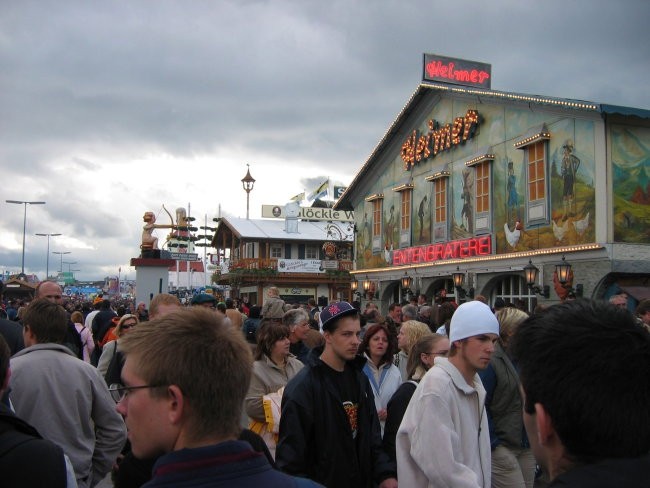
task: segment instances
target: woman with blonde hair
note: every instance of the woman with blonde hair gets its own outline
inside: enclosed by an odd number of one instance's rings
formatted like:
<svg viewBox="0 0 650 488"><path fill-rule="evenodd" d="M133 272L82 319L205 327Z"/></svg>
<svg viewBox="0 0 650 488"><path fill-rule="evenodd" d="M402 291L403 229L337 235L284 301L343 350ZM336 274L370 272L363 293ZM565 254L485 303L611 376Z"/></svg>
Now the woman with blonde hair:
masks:
<svg viewBox="0 0 650 488"><path fill-rule="evenodd" d="M409 320L402 323L397 336L399 352L394 357L394 364L398 367L403 381L408 380L407 365L409 352L413 345L422 337L426 335L431 335L432 333L428 326L421 322L414 320Z"/></svg>
<svg viewBox="0 0 650 488"><path fill-rule="evenodd" d="M449 339L445 336L438 334L427 334L418 339L409 352L407 368L408 380L402 383L393 395L387 405L387 413L383 439L383 448L393 462L396 462L396 450L395 443L396 435L410 400L419 382L427 371L433 366L436 357L447 357L450 346Z"/></svg>
<svg viewBox="0 0 650 488"><path fill-rule="evenodd" d="M513 486L529 488L533 488L536 463L525 430L521 413L523 401L521 394L519 376L507 352L510 339L522 322L528 318L528 314L514 307L507 307L498 311L496 315L499 325L500 336L487 369L478 372L486 391L485 407L487 411L492 451L492 487L509 487Z"/></svg>
<svg viewBox="0 0 650 488"><path fill-rule="evenodd" d="M109 342L104 345L102 351L97 368L101 375L106 378L109 367L113 363L117 362L114 369L111 373L112 383L120 383L119 375L121 371L123 363L123 359L119 349L119 339L126 334L139 323L137 315L131 314L124 314L119 320L113 332L118 339ZM111 380L107 379L107 383L111 385Z"/></svg>

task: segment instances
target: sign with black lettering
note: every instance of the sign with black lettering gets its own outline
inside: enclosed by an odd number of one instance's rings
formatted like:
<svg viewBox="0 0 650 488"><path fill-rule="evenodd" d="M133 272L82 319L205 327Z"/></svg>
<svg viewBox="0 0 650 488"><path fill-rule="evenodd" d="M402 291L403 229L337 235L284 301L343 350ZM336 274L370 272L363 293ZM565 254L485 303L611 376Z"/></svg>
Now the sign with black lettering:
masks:
<svg viewBox="0 0 650 488"><path fill-rule="evenodd" d="M298 218L305 220L322 221L335 221L350 222L354 221L354 211L348 211L336 210L329 208L300 207ZM286 218L286 213L283 205L262 205L262 210L261 214L263 218Z"/></svg>

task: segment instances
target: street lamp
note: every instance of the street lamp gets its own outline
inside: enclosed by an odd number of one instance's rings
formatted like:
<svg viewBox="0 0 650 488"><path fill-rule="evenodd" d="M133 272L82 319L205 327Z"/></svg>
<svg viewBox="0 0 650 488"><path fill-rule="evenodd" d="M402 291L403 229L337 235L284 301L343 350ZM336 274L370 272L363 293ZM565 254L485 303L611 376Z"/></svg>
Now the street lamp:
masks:
<svg viewBox="0 0 650 488"><path fill-rule="evenodd" d="M254 184L256 180L251 176L250 171L248 163L247 165L248 169L245 177L241 180L243 187L247 194L247 210L246 219L249 220L249 195L253 188Z"/></svg>
<svg viewBox="0 0 650 488"><path fill-rule="evenodd" d="M55 254L60 255L61 261L60 269L59 272L62 273L63 271L63 255L69 254L71 253L70 251L62 252L53 251L52 253Z"/></svg>
<svg viewBox="0 0 650 488"><path fill-rule="evenodd" d="M37 233L34 235L39 236L47 236L47 244L46 265L46 280L48 279L49 275L49 261L50 237L56 236L60 236L63 234L59 233Z"/></svg>
<svg viewBox="0 0 650 488"><path fill-rule="evenodd" d="M10 200L6 200L6 203L17 204L24 204L24 219L23 232L22 255L21 274L24 275L25 248L26 223L26 211L27 205L42 205L47 202L41 201L24 201Z"/></svg>
<svg viewBox="0 0 650 488"><path fill-rule="evenodd" d="M67 272L71 273L71 265L75 264L79 264L76 262L63 262L62 260L62 264L67 264L69 269L69 271Z"/></svg>

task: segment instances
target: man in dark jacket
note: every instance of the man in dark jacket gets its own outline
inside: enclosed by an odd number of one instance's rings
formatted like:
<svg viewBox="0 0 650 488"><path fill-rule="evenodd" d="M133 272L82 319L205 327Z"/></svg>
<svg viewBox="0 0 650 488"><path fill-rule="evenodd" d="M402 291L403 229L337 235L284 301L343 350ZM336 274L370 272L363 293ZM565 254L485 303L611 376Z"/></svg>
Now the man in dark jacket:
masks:
<svg viewBox="0 0 650 488"><path fill-rule="evenodd" d="M279 441L276 451L276 463L279 469L291 474L307 477L332 488L370 488L378 484L380 488L393 488L397 486L396 467L382 450L380 428L374 402L374 398L368 379L362 371L365 359L356 355L359 344L360 321L358 311L346 302L334 302L324 308L320 315L326 346L313 350L307 365L286 386L282 401Z"/></svg>
<svg viewBox="0 0 650 488"><path fill-rule="evenodd" d="M67 466L63 450L53 443L42 438L32 426L18 417L8 408L0 403L0 473L2 473L2 486L8 488L34 486L47 486L59 488L64 488L68 486ZM7 390L10 377L9 361L10 355L10 350L2 335L0 335L0 396ZM74 472L70 473L70 480L74 485ZM38 462L38 469L34 469L34 462Z"/></svg>
<svg viewBox="0 0 650 488"><path fill-rule="evenodd" d="M524 422L535 457L552 479L549 488L566 486L598 488L613 487L639 488L648 486L650 467L650 367L650 334L635 324L634 317L626 310L601 301L575 300L552 306L541 314L533 315L520 325L512 340L511 352L518 363L524 398Z"/></svg>

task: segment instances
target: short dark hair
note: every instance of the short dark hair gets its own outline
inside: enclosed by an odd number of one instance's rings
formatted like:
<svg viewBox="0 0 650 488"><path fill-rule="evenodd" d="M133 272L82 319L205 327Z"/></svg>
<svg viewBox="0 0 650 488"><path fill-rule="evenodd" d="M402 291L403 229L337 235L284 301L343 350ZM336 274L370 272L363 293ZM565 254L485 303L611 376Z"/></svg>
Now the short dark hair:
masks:
<svg viewBox="0 0 650 488"><path fill-rule="evenodd" d="M11 353L10 349L7 343L2 334L0 334L0 391L7 377L7 373L9 368Z"/></svg>
<svg viewBox="0 0 650 488"><path fill-rule="evenodd" d="M381 360L381 364L391 363L394 355L396 352L394 343L391 339L391 335L386 325L377 323L372 325L365 331L363 339L358 349L358 354L368 353L369 356L369 344L372 337L380 331L384 331L386 335L388 344L386 351Z"/></svg>
<svg viewBox="0 0 650 488"><path fill-rule="evenodd" d="M531 316L520 325L512 340L511 350L520 367L520 378L526 398L524 409L529 414L534 413L536 403L542 404L552 420L554 428L572 461L582 464L596 462L606 458L636 457L647 454L650 448L650 334L635 324L635 319L628 311L601 301L582 299L551 306L544 313Z"/></svg>
<svg viewBox="0 0 650 488"><path fill-rule="evenodd" d="M638 305L636 309L636 314L640 316L650 311L650 299L643 299Z"/></svg>
<svg viewBox="0 0 650 488"><path fill-rule="evenodd" d="M270 357L273 346L277 341L289 337L290 330L288 326L275 322L268 322L264 327L260 327L257 332L257 346L254 357L255 360L261 360L266 356Z"/></svg>
<svg viewBox="0 0 650 488"><path fill-rule="evenodd" d="M390 304L388 309L390 313L391 312L397 307L401 307L401 304L396 302Z"/></svg>
<svg viewBox="0 0 650 488"><path fill-rule="evenodd" d="M65 337L68 321L67 313L63 307L44 298L34 300L24 311L22 318L22 323L30 329L36 338L38 343L62 343Z"/></svg>

